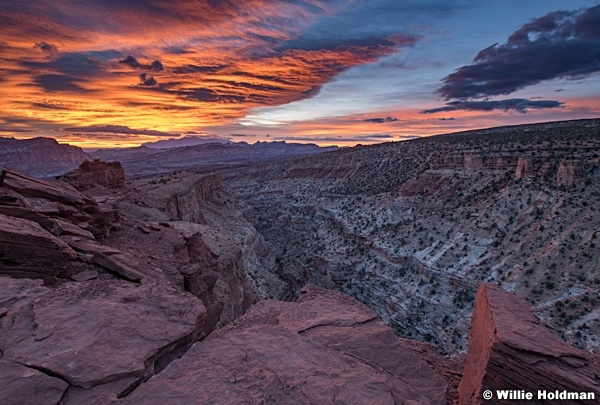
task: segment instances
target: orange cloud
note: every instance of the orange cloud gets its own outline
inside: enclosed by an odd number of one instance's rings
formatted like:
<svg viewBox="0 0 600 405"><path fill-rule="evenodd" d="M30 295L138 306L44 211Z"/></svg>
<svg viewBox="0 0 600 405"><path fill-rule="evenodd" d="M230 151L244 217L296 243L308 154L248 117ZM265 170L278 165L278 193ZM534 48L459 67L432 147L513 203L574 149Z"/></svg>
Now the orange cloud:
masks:
<svg viewBox="0 0 600 405"><path fill-rule="evenodd" d="M413 37L398 35L366 41L332 43L317 49L304 49L290 45L313 20L336 10L336 2L325 1L283 2L252 0L215 2L207 0L196 2L156 0L151 2L125 1L107 4L96 2L83 3L73 0L55 0L50 2L36 1L9 5L0 18L0 46L3 52L0 67L0 91L11 96L0 107L0 125L47 134L48 130L58 131L52 134L60 139L60 128L115 125L178 133L207 126L231 123L253 107L278 105L310 97L317 93L322 85L350 67L374 61L416 41ZM121 134L119 139L137 142L130 134Z"/></svg>

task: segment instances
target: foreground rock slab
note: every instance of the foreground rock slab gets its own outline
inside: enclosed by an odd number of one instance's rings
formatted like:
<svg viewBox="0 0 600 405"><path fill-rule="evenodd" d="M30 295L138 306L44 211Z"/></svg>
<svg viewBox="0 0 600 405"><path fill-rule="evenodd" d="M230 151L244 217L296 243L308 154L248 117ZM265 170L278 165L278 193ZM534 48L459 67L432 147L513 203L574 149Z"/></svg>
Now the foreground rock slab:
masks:
<svg viewBox="0 0 600 405"><path fill-rule="evenodd" d="M163 368L171 360L180 356L199 336L206 312L199 299L191 295L163 285L147 285L136 286L126 281L106 280L99 279L74 283L67 283L55 288L42 287L40 281L0 277L0 300L4 313L0 320L0 351L4 353L3 360L11 361L59 378L71 385L87 389L97 385L132 377L142 380Z"/></svg>
<svg viewBox="0 0 600 405"><path fill-rule="evenodd" d="M577 349L558 339L536 318L527 302L521 297L505 291L500 286L482 283L477 294L467 357L463 377L459 386L459 404L499 404L507 402L497 398L496 390L522 390L533 393L533 399L527 403L562 404L597 404L600 393L600 371L589 353ZM595 392L596 400L538 400L538 390L577 392ZM492 390L493 398L489 400L482 399L484 390Z"/></svg>
<svg viewBox="0 0 600 405"><path fill-rule="evenodd" d="M446 383L411 351L402 346L399 339L367 307L342 294L308 285L298 303L262 301L255 305L243 316L228 326L211 334L206 340L197 343L180 359L174 361L161 373L156 375L119 403L125 404L269 404L445 404Z"/></svg>

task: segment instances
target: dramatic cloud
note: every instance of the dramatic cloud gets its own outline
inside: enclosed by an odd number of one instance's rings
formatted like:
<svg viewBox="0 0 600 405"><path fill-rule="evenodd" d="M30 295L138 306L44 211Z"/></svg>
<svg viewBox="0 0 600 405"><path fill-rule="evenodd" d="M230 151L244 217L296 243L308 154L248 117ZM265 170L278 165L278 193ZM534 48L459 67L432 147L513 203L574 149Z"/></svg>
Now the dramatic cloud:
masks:
<svg viewBox="0 0 600 405"><path fill-rule="evenodd" d="M80 144L137 145L167 134L200 131L224 135L250 131L255 140L287 135L329 138L322 142L375 142L389 138L359 138L374 131L394 136L437 133L442 125L446 131L451 123L436 120L444 115L458 118L451 128L477 126L475 113L463 120L460 112L424 117L419 110L430 109L436 96L430 84L449 74L463 52L474 52L505 37L497 34L505 31L507 40L481 52L474 61L445 79L441 111L474 110L524 111L551 106L544 118L570 119L595 115L600 111L593 88L600 76L589 77L583 86L573 80L547 88L536 86L536 94L500 97L494 95L556 77L579 78L597 70L598 8L551 13L522 25L533 17L544 15L556 6L542 0L531 0L532 5L524 8L514 3L475 2L467 0L299 0L285 1L263 0L129 0L115 1L39 0L16 1L0 0L0 93L4 95L0 108L0 125L35 130L30 136L58 136ZM548 92L564 88L565 109L559 102L546 102L532 98L555 99ZM512 119L528 120L530 116L497 113L495 122L505 124ZM472 102L519 97L528 100L519 102L508 100L477 105ZM490 17L498 20L494 30L485 29ZM572 0L573 9L594 0ZM491 125L490 114L485 114L485 126Z"/></svg>
<svg viewBox="0 0 600 405"><path fill-rule="evenodd" d="M164 68L161 62L157 60L154 61L149 64L144 64L140 63L137 59L131 56L127 56L125 59L118 61L121 63L129 66L136 69L148 70L157 72L163 70Z"/></svg>
<svg viewBox="0 0 600 405"><path fill-rule="evenodd" d="M539 100L534 101L526 99L505 99L507 100L487 101L454 101L446 103L446 106L438 108L425 110L421 111L422 114L430 114L435 113L461 110L472 111L487 111L500 110L505 111L514 110L520 113L526 113L528 109L536 109L559 108L563 107L563 103L557 101L547 100Z"/></svg>
<svg viewBox="0 0 600 405"><path fill-rule="evenodd" d="M62 75L51 74L35 76L34 83L38 86L42 88L47 92L51 93L58 92L83 93L89 92L90 91L79 85L83 80Z"/></svg>
<svg viewBox="0 0 600 405"><path fill-rule="evenodd" d="M224 68L224 66L201 66L190 64L184 66L173 68L173 73L178 74L189 74L198 73L209 74L213 74Z"/></svg>
<svg viewBox="0 0 600 405"><path fill-rule="evenodd" d="M555 11L524 25L510 36L505 44L495 44L479 52L471 65L462 67L445 78L438 92L445 100L456 99L476 99L509 94L525 87L537 84L544 81L561 78L580 78L600 71L600 5L576 11Z"/></svg>
<svg viewBox="0 0 600 405"><path fill-rule="evenodd" d="M6 127L0 126L0 132L15 133L29 133L34 131L30 129L29 129L14 127Z"/></svg>
<svg viewBox="0 0 600 405"><path fill-rule="evenodd" d="M50 54L54 54L58 52L58 48L54 45L43 41L35 43L35 46L44 52Z"/></svg>
<svg viewBox="0 0 600 405"><path fill-rule="evenodd" d="M79 127L73 127L63 128L63 131L73 132L88 133L108 133L132 135L142 135L166 137L178 137L180 134L176 134L146 129L135 129L120 125L93 125L95 126Z"/></svg>
<svg viewBox="0 0 600 405"><path fill-rule="evenodd" d="M395 136L388 134L371 134L369 135L343 136L286 136L274 137L273 140L278 141L303 141L326 142L330 142L334 143L339 142L382 142L394 140ZM399 137L400 138L409 139L414 138L409 136Z"/></svg>
<svg viewBox="0 0 600 405"><path fill-rule="evenodd" d="M139 75L139 76L141 83L144 86L153 86L157 85L157 82L153 76L150 76L146 74L148 73L143 73Z"/></svg>
<svg viewBox="0 0 600 405"><path fill-rule="evenodd" d="M372 118L362 120L365 122L378 123L394 122L399 120L398 119L398 118L387 116L389 117L381 118Z"/></svg>

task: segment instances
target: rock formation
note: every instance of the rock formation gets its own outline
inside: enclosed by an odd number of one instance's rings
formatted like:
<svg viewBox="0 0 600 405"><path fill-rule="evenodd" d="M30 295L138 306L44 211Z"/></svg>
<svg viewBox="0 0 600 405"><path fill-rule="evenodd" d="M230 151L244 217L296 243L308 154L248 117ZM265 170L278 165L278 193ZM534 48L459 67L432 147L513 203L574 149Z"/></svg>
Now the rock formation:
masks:
<svg viewBox="0 0 600 405"><path fill-rule="evenodd" d="M556 181L558 186L570 187L576 184L581 182L582 178L581 177L582 167L581 162L575 161L562 161L559 165L558 170L556 176Z"/></svg>
<svg viewBox="0 0 600 405"><path fill-rule="evenodd" d="M224 241L223 248L213 244L211 248L220 251L229 250L219 260L235 255L241 250L240 262L236 268L247 278L255 297L280 299L286 297L292 297L288 286L273 272L275 259L256 230L244 217L239 199L222 187L221 176L213 174L199 174L187 172L178 172L157 178L134 181L135 192L128 195L121 205L126 212L150 221L180 223L173 227L179 229L187 242L186 246L178 247L175 251L185 253L181 257L185 271L195 273L194 256L185 252L196 249L192 246L213 231ZM230 249L224 247L233 245L237 247ZM194 237L194 232L204 236ZM216 257L221 253L210 253ZM187 279L192 275L186 274ZM184 222L191 224L186 226Z"/></svg>
<svg viewBox="0 0 600 405"><path fill-rule="evenodd" d="M245 142L236 143L232 142L212 143L164 149L157 149L144 146L127 149L109 149L99 150L93 153L93 157L108 161L120 161L129 176L137 176L163 174L177 170L198 169L212 170L217 167L232 167L239 166L286 157L307 155L329 151L337 149L337 147L319 147L313 144L300 144L281 142L258 142L251 145Z"/></svg>
<svg viewBox="0 0 600 405"><path fill-rule="evenodd" d="M507 402L496 395L496 390L521 390L534 393L534 399L529 403L550 404L597 404L598 399L592 400L539 400L537 394L538 390L594 393L600 396L600 366L594 365L592 356L588 353L577 349L557 339L534 315L526 301L517 295L504 291L500 286L482 283L477 294L469 340L468 355L459 389L459 403L464 405L479 404L501 404ZM483 390L491 390L494 395L490 400L483 399Z"/></svg>
<svg viewBox="0 0 600 405"><path fill-rule="evenodd" d="M515 179L521 179L531 177L534 173L533 174L532 160L530 156L520 156L518 160L517 165L515 172Z"/></svg>
<svg viewBox="0 0 600 405"><path fill-rule="evenodd" d="M59 179L67 182L80 190L85 190L94 186L99 185L110 188L122 188L125 183L125 172L119 162L104 162L98 159L91 160L93 161L86 160L75 170L60 176Z"/></svg>

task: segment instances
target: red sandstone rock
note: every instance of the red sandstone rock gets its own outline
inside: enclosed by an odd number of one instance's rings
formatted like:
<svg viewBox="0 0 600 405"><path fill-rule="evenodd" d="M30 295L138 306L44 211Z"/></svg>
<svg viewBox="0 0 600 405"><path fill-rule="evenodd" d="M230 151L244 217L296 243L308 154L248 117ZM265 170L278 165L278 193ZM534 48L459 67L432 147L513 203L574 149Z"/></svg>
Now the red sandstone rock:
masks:
<svg viewBox="0 0 600 405"><path fill-rule="evenodd" d="M65 181L73 185L79 190L83 190L99 185L111 188L120 188L124 186L125 182L125 172L119 162L104 162L98 159L91 160L86 160L82 162L79 168L60 177L60 179Z"/></svg>
<svg viewBox="0 0 600 405"><path fill-rule="evenodd" d="M248 313L230 325L213 333L205 341L197 343L180 359L173 362L161 373L152 378L123 400L122 404L207 404L212 403L233 404L372 404L445 404L445 382L411 351L405 348L389 329L369 309L345 295L310 286L298 303L262 301L251 308Z"/></svg>
<svg viewBox="0 0 600 405"><path fill-rule="evenodd" d="M0 349L4 354L3 360L15 362L59 376L73 385L88 389L94 386L132 377L140 381L161 370L171 360L178 357L200 336L206 310L196 297L163 285L146 284L138 286L122 281L100 279L65 284L53 289L42 287L34 280L16 280L0 276L0 299L7 311L0 319Z"/></svg>
<svg viewBox="0 0 600 405"><path fill-rule="evenodd" d="M0 399L2 404L7 405L25 404L30 405L57 405L60 401L64 393L68 386L68 384L60 379L49 376L39 371L19 364L11 361L0 360Z"/></svg>
<svg viewBox="0 0 600 405"><path fill-rule="evenodd" d="M515 179L521 179L531 177L534 175L533 168L532 160L530 156L520 156L518 159L517 166L515 172Z"/></svg>
<svg viewBox="0 0 600 405"><path fill-rule="evenodd" d="M37 223L23 219L10 217L0 214L0 274L9 275L15 277L22 277L41 278L49 282L68 269L71 260L75 259L77 255L65 242L46 231Z"/></svg>
<svg viewBox="0 0 600 405"><path fill-rule="evenodd" d="M253 302L253 294L243 266L240 248L232 239L208 226L185 222L171 222L171 226L180 232L185 242L176 253L186 265L179 270L183 275L186 290L200 298L207 309L207 318L204 332L209 333L214 327L222 327L242 315Z"/></svg>
<svg viewBox="0 0 600 405"><path fill-rule="evenodd" d="M467 357L463 377L459 386L459 404L501 404L507 401L497 399L496 390L523 390L534 393L537 400L537 390L583 392L591 392L600 393L600 370L594 366L592 356L559 340L536 318L526 301L517 295L504 291L500 286L482 283L477 294ZM528 401L528 403L561 404L597 404L597 399L590 401L570 401L566 400ZM482 394L485 390L492 390L495 398L483 401Z"/></svg>
<svg viewBox="0 0 600 405"><path fill-rule="evenodd" d="M4 169L0 176L0 186L13 190L27 197L38 197L57 202L78 206L83 206L84 204L95 203L91 199L82 194L74 188L66 183L62 183L55 181L38 179L13 170Z"/></svg>
<svg viewBox="0 0 600 405"><path fill-rule="evenodd" d="M30 174L30 175L43 177L59 175L76 168L80 163L86 159L90 159L90 156L79 147L66 144L60 144L54 139L41 137L23 140L0 137L0 166L6 166Z"/></svg>

